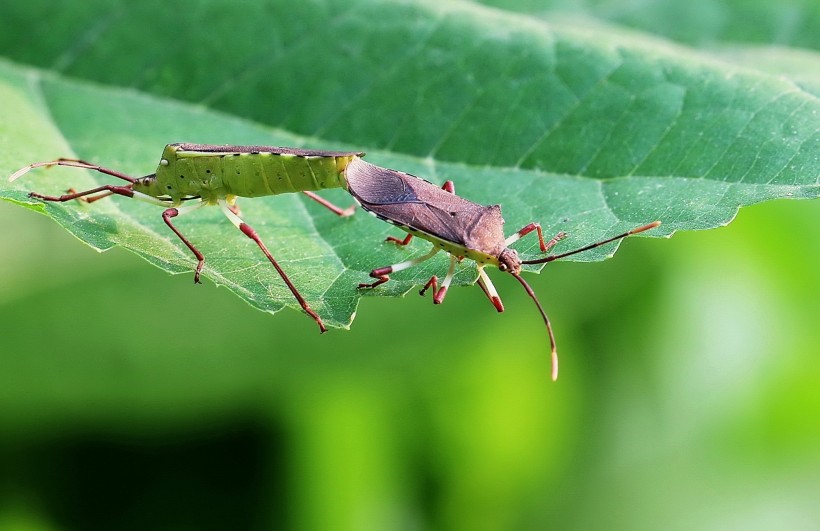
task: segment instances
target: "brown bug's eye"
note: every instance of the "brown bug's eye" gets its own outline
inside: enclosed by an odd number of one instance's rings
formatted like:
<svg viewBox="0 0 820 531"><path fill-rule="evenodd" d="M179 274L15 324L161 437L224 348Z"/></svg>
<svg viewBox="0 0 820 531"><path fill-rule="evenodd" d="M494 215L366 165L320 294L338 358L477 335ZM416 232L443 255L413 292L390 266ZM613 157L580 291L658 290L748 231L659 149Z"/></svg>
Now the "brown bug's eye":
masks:
<svg viewBox="0 0 820 531"><path fill-rule="evenodd" d="M500 263L498 267L500 271L506 271L508 270L508 266L506 264L502 263Z"/></svg>

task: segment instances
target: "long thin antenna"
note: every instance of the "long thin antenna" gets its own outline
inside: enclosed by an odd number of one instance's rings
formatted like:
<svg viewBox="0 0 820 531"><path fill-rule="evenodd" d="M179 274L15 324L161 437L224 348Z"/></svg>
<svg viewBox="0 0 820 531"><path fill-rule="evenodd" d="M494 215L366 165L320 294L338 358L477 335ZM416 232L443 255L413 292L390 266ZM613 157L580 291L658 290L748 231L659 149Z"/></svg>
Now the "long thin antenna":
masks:
<svg viewBox="0 0 820 531"><path fill-rule="evenodd" d="M538 259L521 261L524 264L536 264L547 263L553 261L586 251L626 237L632 235L652 229L660 225L661 221L655 221L651 223L631 230L613 237L582 247L578 249L559 254L547 256L547 257Z"/></svg>
<svg viewBox="0 0 820 531"><path fill-rule="evenodd" d="M62 166L82 168L100 172L106 174L122 179L131 183L135 183L136 179L121 172L76 159L68 159L63 158L53 161L39 162L31 164L19 170L10 176L8 180L11 182L33 169L40 167Z"/></svg>
<svg viewBox="0 0 820 531"><path fill-rule="evenodd" d="M551 325L547 315L532 289L526 281L518 274L511 272L511 273L522 285L528 294L534 301L545 323L550 341L551 353L551 361L552 371L551 376L553 381L557 380L558 376L558 360L556 343Z"/></svg>

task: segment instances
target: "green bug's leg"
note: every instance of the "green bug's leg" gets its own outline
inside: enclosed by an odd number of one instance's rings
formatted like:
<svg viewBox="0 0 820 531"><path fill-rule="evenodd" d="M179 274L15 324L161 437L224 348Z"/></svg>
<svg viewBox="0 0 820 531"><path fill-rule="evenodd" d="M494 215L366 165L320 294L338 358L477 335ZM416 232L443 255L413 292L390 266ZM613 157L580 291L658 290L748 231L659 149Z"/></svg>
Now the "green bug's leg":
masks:
<svg viewBox="0 0 820 531"><path fill-rule="evenodd" d="M310 191L303 191L303 194L320 204L341 217L347 217L352 216L355 212L355 204L345 209L339 207L327 200Z"/></svg>
<svg viewBox="0 0 820 531"><path fill-rule="evenodd" d="M489 277L484 270L484 266L479 264L478 269L479 276L477 282L485 294L497 310L499 312L504 312L504 307L499 295Z"/></svg>
<svg viewBox="0 0 820 531"><path fill-rule="evenodd" d="M385 283L390 280L389 275L393 273L406 269L425 261L431 258L440 251L440 248L433 246L430 252L422 256L396 264L389 266L375 269L370 272L370 277L378 279L374 282L369 284L365 283L358 284L358 288L372 288Z"/></svg>
<svg viewBox="0 0 820 531"><path fill-rule="evenodd" d="M65 202L84 198L90 195L99 194L101 195L91 199L101 198L106 196L115 194L127 197L133 197L135 193L129 185L118 186L114 185L105 185L88 190L79 192L70 191L69 193L59 196L50 196L41 194L34 192L29 193L29 197L51 202Z"/></svg>
<svg viewBox="0 0 820 531"><path fill-rule="evenodd" d="M87 197L85 196L79 197L76 199L85 203L90 204L106 197L109 197L115 194L110 191L106 191L95 196ZM76 193L76 190L70 187L67 191L68 194Z"/></svg>
<svg viewBox="0 0 820 531"><path fill-rule="evenodd" d="M545 244L542 229L539 223L530 223L506 239L505 244L508 246L533 231L537 231L540 247L542 252L546 252L561 240L568 235L564 232L560 232Z"/></svg>
<svg viewBox="0 0 820 531"><path fill-rule="evenodd" d="M290 280L287 275L274 258L260 238L254 229L244 222L241 218L231 211L230 207L225 200L220 200L219 203L228 219L244 234L255 242L265 255L274 267L302 308L318 325L322 334L327 330L320 317L310 307Z"/></svg>
<svg viewBox="0 0 820 531"><path fill-rule="evenodd" d="M456 264L458 260L456 256L452 255L450 257L450 265L446 276L439 289L437 285L437 278L434 274L430 279L418 293L423 297L428 288L432 287L433 297L433 304L441 304L445 297L448 288L453 279Z"/></svg>
<svg viewBox="0 0 820 531"><path fill-rule="evenodd" d="M206 203L202 202L197 204L184 207L174 207L166 209L162 214L162 218L165 223L188 248L194 254L198 261L195 271L194 282L198 284L201 283L200 279L200 275L205 263L205 259L201 252L173 225L170 219L202 207ZM154 200L150 196L144 196Z"/></svg>

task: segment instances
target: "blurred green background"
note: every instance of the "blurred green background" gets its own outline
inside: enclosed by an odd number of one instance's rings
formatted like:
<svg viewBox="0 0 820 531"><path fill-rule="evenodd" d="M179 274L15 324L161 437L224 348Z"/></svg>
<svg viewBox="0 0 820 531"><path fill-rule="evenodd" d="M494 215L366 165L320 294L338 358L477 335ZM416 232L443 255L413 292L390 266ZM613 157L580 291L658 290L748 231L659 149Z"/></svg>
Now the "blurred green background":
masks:
<svg viewBox="0 0 820 531"><path fill-rule="evenodd" d="M169 276L118 248L99 256L39 214L0 204L1 304L3 328L0 382L0 529L236 529L285 527L300 529L815 529L820 521L820 365L817 361L820 283L817 203L780 201L744 209L730 227L663 240L636 239L626 242L616 259L594 264L553 264L532 282L553 319L562 354L562 378L551 384L543 328L527 297L505 276L494 274L508 310L496 315L478 288L456 288L441 307L413 295L400 299L364 298L352 331L317 335L312 322L292 310L271 316L252 310L225 289L192 285L190 275Z"/></svg>
<svg viewBox="0 0 820 531"><path fill-rule="evenodd" d="M411 294L401 299L364 298L351 332L332 330L321 337L310 320L290 309L273 316L253 310L226 290L192 284L191 274L169 276L120 248L98 255L41 215L0 202L0 473L0 529L292 529L305 530L760 529L820 530L820 330L820 209L816 202L777 201L744 208L728 228L677 234L669 240L635 238L624 243L616 259L594 264L553 263L540 275L527 277L552 318L561 352L561 379L551 384L544 328L529 299L508 275L492 274L508 311L497 315L477 287L453 289L442 307ZM698 1L669 10L670 2L570 2L564 7L592 16L704 46L736 41L817 47L806 28L819 15L810 2L786 2L773 17L763 2L749 2L748 18L734 16L739 3ZM17 61L41 64L40 60L3 43ZM521 1L512 7L541 14L539 2ZM48 26L33 26L47 46ZM45 21L51 5L40 3Z"/></svg>

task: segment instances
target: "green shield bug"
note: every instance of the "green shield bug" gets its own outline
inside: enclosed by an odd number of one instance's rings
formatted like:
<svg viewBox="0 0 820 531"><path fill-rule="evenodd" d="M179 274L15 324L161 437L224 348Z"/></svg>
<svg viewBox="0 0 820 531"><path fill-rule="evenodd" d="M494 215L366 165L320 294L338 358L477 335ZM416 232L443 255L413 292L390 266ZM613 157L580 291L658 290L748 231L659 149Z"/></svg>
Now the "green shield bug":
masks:
<svg viewBox="0 0 820 531"><path fill-rule="evenodd" d="M457 262L467 258L476 262L478 274L477 283L500 313L504 310L500 297L484 269L487 265L493 265L515 277L535 303L544 321L550 341L553 381L558 377L558 362L555 338L547 315L530 286L521 276L522 265L545 263L564 258L657 227L661 221L656 221L578 249L533 260L522 260L509 245L535 230L538 236L541 251L546 253L567 234L560 233L546 243L539 223L531 223L506 238L503 231L504 222L499 205L484 206L455 195L454 184L448 180L442 188L410 174L382 168L355 157L345 169L346 187L363 209L406 231L409 235L402 240L391 237L387 239L405 246L415 235L433 243L431 250L422 256L396 264L371 270L370 276L377 280L368 284L360 284L359 288L373 288L388 281L390 274L412 267L431 258L443 249L450 254L450 266L440 286L435 275L420 290L421 295L431 288L435 305L441 303L453 278Z"/></svg>
<svg viewBox="0 0 820 531"><path fill-rule="evenodd" d="M206 205L219 205L226 216L240 231L255 242L276 270L304 311L319 325L321 333L327 331L321 318L313 311L261 240L254 229L242 220L235 205L237 197L255 197L293 192L302 192L340 216L347 216L353 214L353 207L343 210L318 196L312 191L342 187L343 171L351 161L364 155L360 152L338 152L264 146L228 146L179 143L167 145L155 173L139 178L77 159L66 159L30 164L10 176L9 181L13 181L34 168L56 166L65 166L89 169L127 181L124 185L105 185L79 192L72 191L60 196L50 196L32 192L28 196L45 201L64 202L80 199L90 203L108 196L117 195L136 199L164 207L162 220L197 258L194 279L197 284L205 262L204 256L175 226L171 219Z"/></svg>

